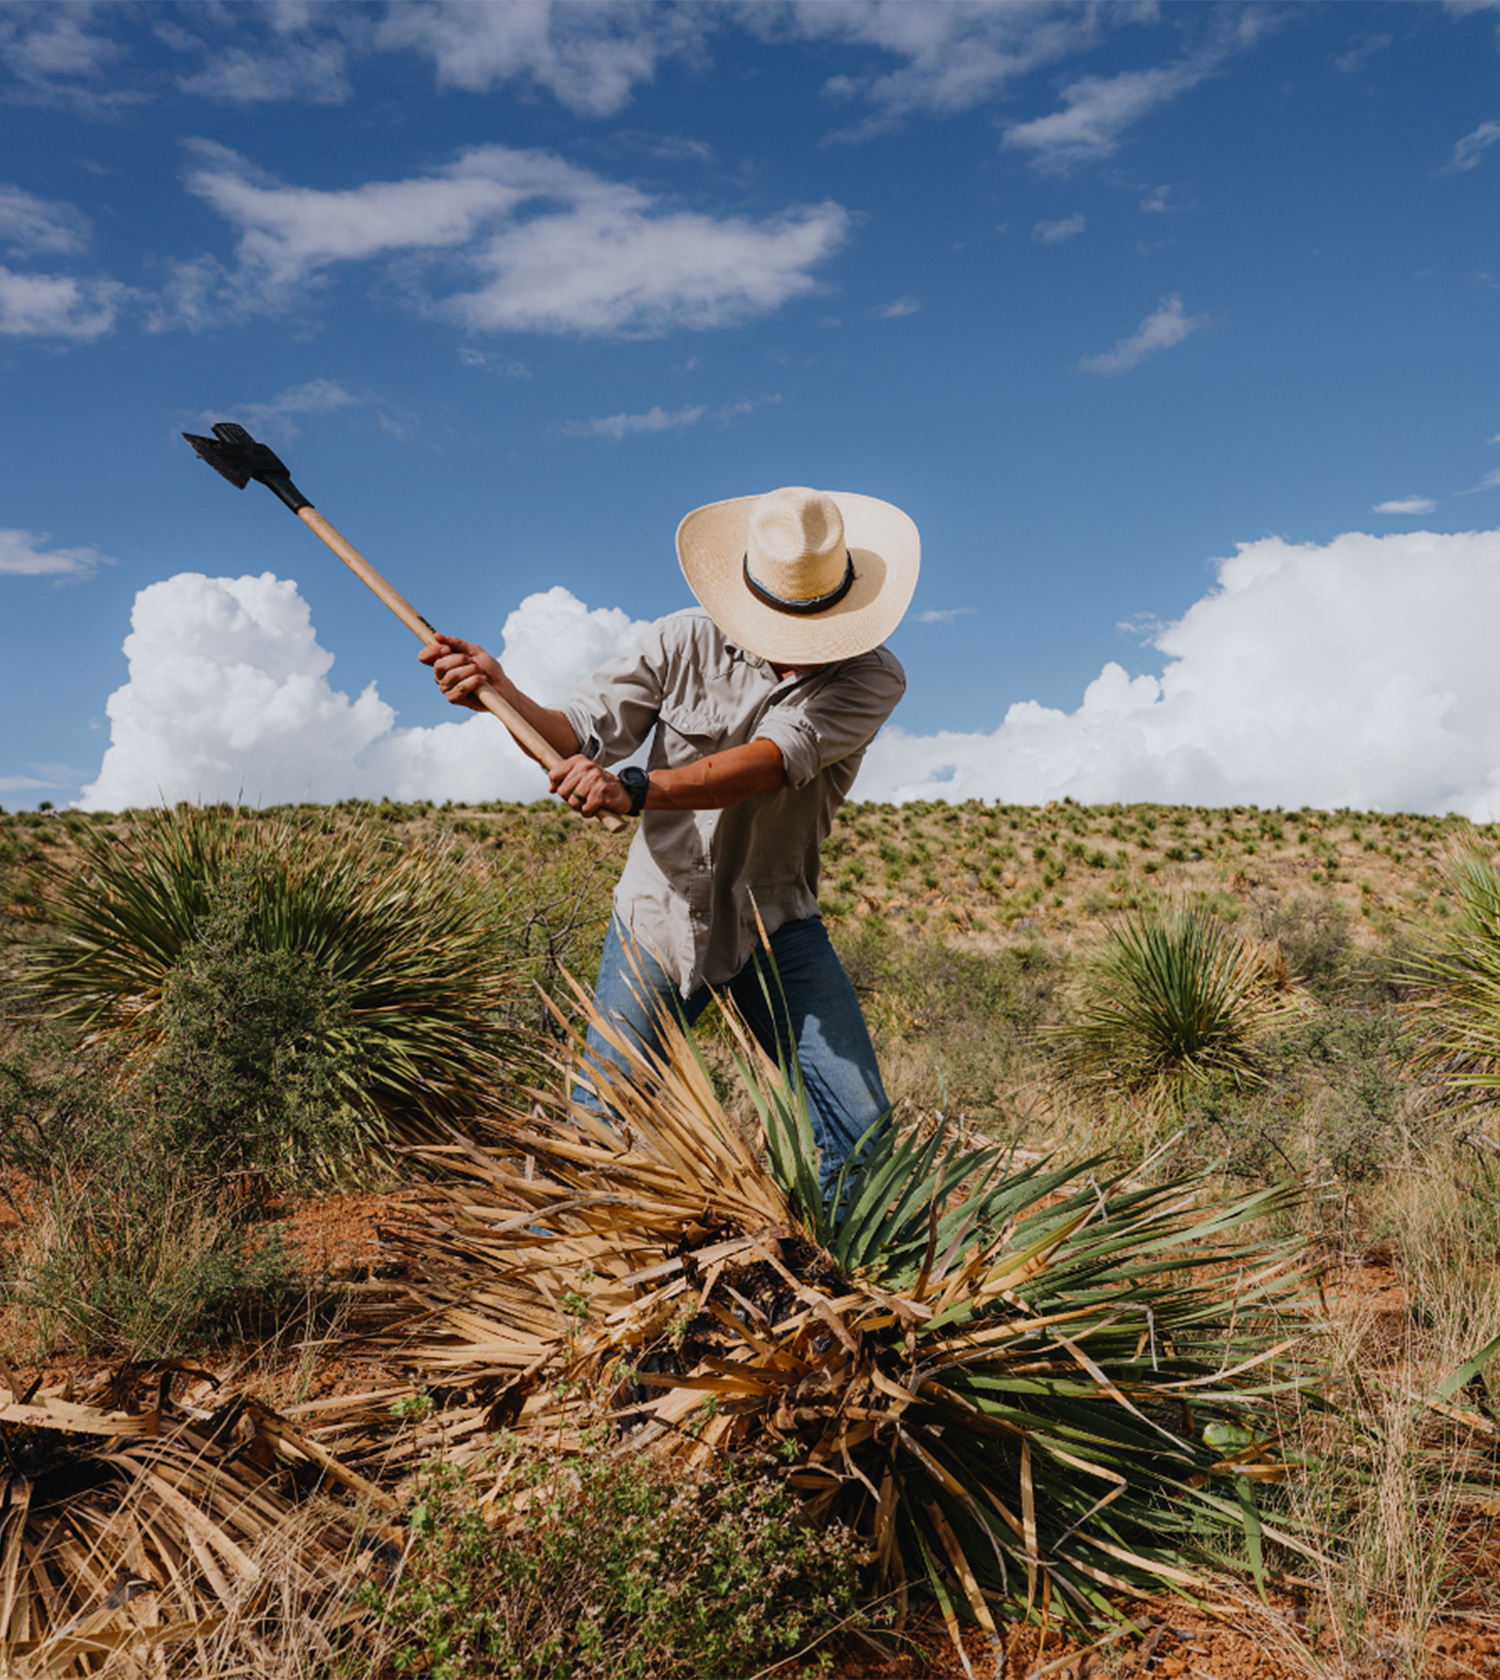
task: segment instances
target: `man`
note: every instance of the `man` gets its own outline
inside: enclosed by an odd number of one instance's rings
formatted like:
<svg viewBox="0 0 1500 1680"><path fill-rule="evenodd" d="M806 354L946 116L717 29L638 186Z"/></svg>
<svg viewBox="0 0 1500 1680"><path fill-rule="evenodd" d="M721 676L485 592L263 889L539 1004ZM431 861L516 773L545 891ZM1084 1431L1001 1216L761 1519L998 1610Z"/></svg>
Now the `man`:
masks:
<svg viewBox="0 0 1500 1680"><path fill-rule="evenodd" d="M552 790L586 818L610 811L642 819L616 892L596 993L597 1006L650 1049L659 1049L654 1012L670 999L690 1025L717 991L729 994L770 1054L797 1055L807 1087L826 1189L859 1139L889 1108L860 1006L817 912L819 852L870 742L904 693L905 673L883 643L909 606L920 564L918 531L903 512L875 498L788 488L710 505L686 515L677 532L678 561L700 607L673 614L644 633L635 649L580 684L563 708L545 708L514 687L497 661L475 644L442 635L420 653L449 701L476 709L475 690L490 683L564 758L549 777ZM648 768L607 769L636 752L650 736ZM767 933L773 974L758 951L757 917ZM590 1034L590 1057L614 1060L603 1038Z"/></svg>

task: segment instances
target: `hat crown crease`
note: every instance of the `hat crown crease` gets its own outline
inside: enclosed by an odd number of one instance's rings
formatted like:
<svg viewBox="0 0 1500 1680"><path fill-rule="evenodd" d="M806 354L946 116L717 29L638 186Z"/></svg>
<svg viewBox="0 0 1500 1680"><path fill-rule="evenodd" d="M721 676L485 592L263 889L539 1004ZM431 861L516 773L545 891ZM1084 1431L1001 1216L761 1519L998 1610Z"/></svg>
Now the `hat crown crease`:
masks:
<svg viewBox="0 0 1500 1680"><path fill-rule="evenodd" d="M816 600L837 591L848 563L843 516L832 496L804 487L787 487L759 496L749 512L745 569L755 582L772 595L788 601Z"/></svg>

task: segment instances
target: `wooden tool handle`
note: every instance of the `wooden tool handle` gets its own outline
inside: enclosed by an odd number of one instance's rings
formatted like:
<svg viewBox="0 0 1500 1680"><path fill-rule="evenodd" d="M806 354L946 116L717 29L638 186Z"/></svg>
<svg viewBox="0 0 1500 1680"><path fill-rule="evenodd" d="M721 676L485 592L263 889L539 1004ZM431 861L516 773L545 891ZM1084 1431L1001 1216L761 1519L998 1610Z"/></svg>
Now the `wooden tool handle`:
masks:
<svg viewBox="0 0 1500 1680"><path fill-rule="evenodd" d="M298 516L423 643L435 640L437 631L314 507L306 506L298 510ZM492 686L485 684L474 696L490 713L503 723L519 744L549 770L563 761L561 756L541 734L508 704ZM617 814L604 810L598 819L609 832L619 832L626 825Z"/></svg>

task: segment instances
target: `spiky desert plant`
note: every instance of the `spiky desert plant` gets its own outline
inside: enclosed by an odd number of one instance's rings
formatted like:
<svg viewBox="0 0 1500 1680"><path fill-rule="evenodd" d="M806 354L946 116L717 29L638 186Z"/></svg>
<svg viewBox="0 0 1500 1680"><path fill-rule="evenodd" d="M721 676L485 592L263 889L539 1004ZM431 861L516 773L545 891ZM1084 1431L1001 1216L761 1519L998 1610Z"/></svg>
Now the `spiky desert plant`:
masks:
<svg viewBox="0 0 1500 1680"><path fill-rule="evenodd" d="M1257 1044L1267 1030L1295 1013L1297 1002L1268 957L1251 942L1235 936L1210 914L1192 906L1132 913L1113 927L1088 965L1073 1018L1041 1031L1065 1080L1079 1093L1106 1104L1126 1098L1151 1111L1169 1107L1186 1085L1206 1075L1223 1075L1241 1083L1258 1083Z"/></svg>
<svg viewBox="0 0 1500 1680"><path fill-rule="evenodd" d="M1451 853L1444 866L1445 882L1459 904L1457 922L1440 940L1411 960L1405 979L1414 990L1401 1006L1417 1037L1412 1063L1432 1080L1442 1103L1449 1108L1488 1110L1496 1105L1500 1088L1500 871L1491 855L1471 847Z"/></svg>
<svg viewBox="0 0 1500 1680"><path fill-rule="evenodd" d="M174 1086L218 1084L209 1101L272 1100L308 1085L307 1100L341 1104L368 1142L431 1132L431 1122L464 1116L512 1079L525 1058L501 1017L514 989L504 884L493 872L445 847L396 843L375 824L261 820L239 809L181 806L137 817L126 839L84 834L81 866L53 876L51 919L62 938L29 949L26 970L38 1007L123 1047L136 1071L165 1055Z"/></svg>
<svg viewBox="0 0 1500 1680"><path fill-rule="evenodd" d="M539 1090L532 1110L481 1144L457 1139L437 1156L452 1178L429 1191L424 1215L386 1237L408 1268L417 1316L386 1344L413 1376L450 1398L409 1441L408 1461L440 1446L452 1461L478 1460L488 1433L502 1426L538 1450L576 1449L591 1428L617 1431L619 1449L703 1464L725 1454L760 1456L784 1474L812 1521L842 1521L863 1536L876 1592L905 1596L910 1579L928 1583L952 1625L960 1605L993 1633L996 1610L1087 1619L1115 1614L1109 1595L1196 1584L1213 1535L1261 1535L1251 1483L1283 1475L1277 1452L1281 1398L1296 1380L1281 1364L1301 1335L1299 1276L1286 1249L1267 1250L1253 1226L1290 1199L1285 1189L1223 1203L1195 1183L1133 1184L1097 1159L1006 1174L998 1150L956 1152L941 1136L885 1136L825 1206L801 1078L764 1062L740 1033L739 1070L764 1134L749 1140L736 1133L690 1040L665 1021L666 1060L655 1064L616 1037L623 1072L596 1076L615 1125ZM391 1449L354 1416L341 1432L331 1416L329 1441L389 1463Z"/></svg>

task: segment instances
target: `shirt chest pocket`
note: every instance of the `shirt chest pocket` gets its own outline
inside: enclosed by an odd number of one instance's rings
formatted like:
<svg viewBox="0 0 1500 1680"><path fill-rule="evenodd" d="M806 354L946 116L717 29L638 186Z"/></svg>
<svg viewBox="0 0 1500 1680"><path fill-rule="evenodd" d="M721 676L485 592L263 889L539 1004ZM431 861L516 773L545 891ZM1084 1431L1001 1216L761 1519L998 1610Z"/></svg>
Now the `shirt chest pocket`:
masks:
<svg viewBox="0 0 1500 1680"><path fill-rule="evenodd" d="M721 708L712 704L700 704L691 706L674 705L663 707L659 715L663 731L663 745L669 758L673 760L697 758L712 751L739 744L730 719Z"/></svg>

